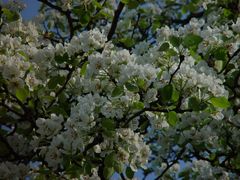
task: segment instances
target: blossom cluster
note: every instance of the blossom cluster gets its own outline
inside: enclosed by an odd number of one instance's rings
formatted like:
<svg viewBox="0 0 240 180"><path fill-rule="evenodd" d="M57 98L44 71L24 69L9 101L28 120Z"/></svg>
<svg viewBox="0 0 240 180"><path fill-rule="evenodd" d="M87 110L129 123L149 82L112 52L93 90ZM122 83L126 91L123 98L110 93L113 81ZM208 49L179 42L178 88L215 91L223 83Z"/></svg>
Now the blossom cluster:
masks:
<svg viewBox="0 0 240 180"><path fill-rule="evenodd" d="M160 177L207 179L221 178L223 179L234 178L239 171L239 126L239 95L239 66L238 57L240 38L239 32L240 22L239 17L228 25L222 25L219 17L215 17L216 12L208 10L218 2L204 1L195 4L211 12L204 18L193 18L184 26L177 27L162 26L151 32L152 38L142 40L144 33L150 33L146 26L139 16L132 32L128 30L137 12L144 12L146 16L153 14L168 14L156 6L155 1L147 1L133 9L129 3L119 21L119 27L115 33L116 38L112 40L108 37L109 23L104 27L97 21L98 28L83 28L77 33L70 33L70 39L63 42L56 40L32 22L23 22L21 18L15 21L4 23L1 28L0 39L0 73L1 97L0 144L3 148L0 151L0 179L13 179L45 177L90 179L109 179L115 172L129 178L140 169L151 172ZM52 17L53 23L49 25L50 30L56 19L71 11L76 14L76 7L84 8L80 10L97 10L102 5L95 1L79 1L61 0L55 4L63 12ZM114 14L114 1L106 1L107 5L103 10L103 14L107 12ZM139 42L132 46L129 37ZM180 162L184 160L185 168L181 168ZM225 13L224 9L219 8L218 13ZM220 21L212 24L214 18ZM67 21L68 26L75 22Z"/></svg>

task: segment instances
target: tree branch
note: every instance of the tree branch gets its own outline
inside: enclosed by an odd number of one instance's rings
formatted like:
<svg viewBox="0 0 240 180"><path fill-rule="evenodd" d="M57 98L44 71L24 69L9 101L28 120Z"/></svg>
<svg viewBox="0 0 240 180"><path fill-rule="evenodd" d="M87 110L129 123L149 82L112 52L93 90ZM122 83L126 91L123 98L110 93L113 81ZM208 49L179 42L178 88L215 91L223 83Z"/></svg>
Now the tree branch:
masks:
<svg viewBox="0 0 240 180"><path fill-rule="evenodd" d="M171 84L172 80L174 76L180 68L181 65L184 60L185 57L182 55L180 55L180 61L177 68L173 73L173 75L172 73L168 84Z"/></svg>
<svg viewBox="0 0 240 180"><path fill-rule="evenodd" d="M123 9L125 4L121 2L120 2L118 6L116 11L115 11L111 27L107 36L108 41L111 40L113 35L114 35L117 25L119 18L120 15Z"/></svg>
<svg viewBox="0 0 240 180"><path fill-rule="evenodd" d="M53 9L54 9L65 15L67 19L69 28L70 36L69 40L71 40L74 34L74 31L73 22L76 20L72 18L71 15L71 11L67 10L65 11L61 8L60 7L53 4L46 0L39 0L37 1L41 2L46 5L52 8Z"/></svg>
<svg viewBox="0 0 240 180"><path fill-rule="evenodd" d="M176 163L177 163L180 158L185 151L185 147L183 147L180 152L176 155L176 158L171 162L173 163L167 163L167 166L160 175L156 178L154 179L158 180L161 179L168 170Z"/></svg>
<svg viewBox="0 0 240 180"><path fill-rule="evenodd" d="M73 69L70 69L68 73L65 81L62 87L56 92L55 99L53 99L47 107L48 110L55 102L56 102L57 98L65 89L67 85L70 80L75 69L76 68L71 68Z"/></svg>
<svg viewBox="0 0 240 180"><path fill-rule="evenodd" d="M204 15L204 11L203 11L196 13L192 13L188 16L186 17L188 18L182 19L171 19L170 22L171 23L179 24L184 25L188 24L192 18L200 18Z"/></svg>
<svg viewBox="0 0 240 180"><path fill-rule="evenodd" d="M222 70L217 74L219 74L223 73L225 71L224 75L226 73L226 69L231 60L236 56L237 56L240 51L240 48L238 48L229 58Z"/></svg>

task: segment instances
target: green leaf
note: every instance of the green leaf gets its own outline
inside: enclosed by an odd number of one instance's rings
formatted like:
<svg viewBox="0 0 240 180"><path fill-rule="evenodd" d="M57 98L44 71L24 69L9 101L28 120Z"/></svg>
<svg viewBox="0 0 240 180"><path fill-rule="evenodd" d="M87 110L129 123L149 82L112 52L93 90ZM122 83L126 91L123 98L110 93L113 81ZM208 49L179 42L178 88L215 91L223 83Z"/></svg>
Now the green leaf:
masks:
<svg viewBox="0 0 240 180"><path fill-rule="evenodd" d="M143 109L144 107L144 103L142 102L134 102L133 104L133 108L136 109Z"/></svg>
<svg viewBox="0 0 240 180"><path fill-rule="evenodd" d="M93 5L100 9L102 8L102 6L97 0L93 0Z"/></svg>
<svg viewBox="0 0 240 180"><path fill-rule="evenodd" d="M80 23L83 25L89 24L87 23L89 22L91 17L90 16L89 12L87 11L83 12L85 13L81 13L80 19Z"/></svg>
<svg viewBox="0 0 240 180"><path fill-rule="evenodd" d="M26 88L20 88L16 90L16 97L22 102L24 102L27 98L29 94L29 90Z"/></svg>
<svg viewBox="0 0 240 180"><path fill-rule="evenodd" d="M104 167L103 174L104 176L107 180L110 179L114 172L114 168L112 167Z"/></svg>
<svg viewBox="0 0 240 180"><path fill-rule="evenodd" d="M229 107L230 105L229 101L224 97L214 97L210 99L210 101L214 107L220 108L224 108L224 109Z"/></svg>
<svg viewBox="0 0 240 180"><path fill-rule="evenodd" d="M214 68L219 72L222 70L223 66L224 65L222 60L218 60L214 61Z"/></svg>
<svg viewBox="0 0 240 180"><path fill-rule="evenodd" d="M174 86L173 89L172 98L171 98L173 102L177 102L179 98L179 93Z"/></svg>
<svg viewBox="0 0 240 180"><path fill-rule="evenodd" d="M10 153L10 151L7 146L4 142L0 141L0 148L1 146L0 151L0 155L1 157L6 156Z"/></svg>
<svg viewBox="0 0 240 180"><path fill-rule="evenodd" d="M65 82L65 77L61 76L57 75L59 76L55 76L50 79L47 85L49 89L55 89L58 84L63 85Z"/></svg>
<svg viewBox="0 0 240 180"><path fill-rule="evenodd" d="M105 167L113 167L115 163L116 159L117 161L116 154L117 153L113 152L109 154L105 157L104 162Z"/></svg>
<svg viewBox="0 0 240 180"><path fill-rule="evenodd" d="M115 130L109 130L105 128L103 128L103 134L109 138L114 138L116 133Z"/></svg>
<svg viewBox="0 0 240 180"><path fill-rule="evenodd" d="M198 111L203 110L207 108L207 104L203 102L201 102L198 98L194 97L190 97L188 101L188 107L194 111Z"/></svg>
<svg viewBox="0 0 240 180"><path fill-rule="evenodd" d="M178 176L180 177L178 178L190 179L190 168L185 168L187 169L184 169L180 172Z"/></svg>
<svg viewBox="0 0 240 180"><path fill-rule="evenodd" d="M137 79L137 82L136 82L139 88L141 89L145 89L146 84L144 79Z"/></svg>
<svg viewBox="0 0 240 180"><path fill-rule="evenodd" d="M64 55L56 55L55 57L55 61L60 64L69 60L69 57L67 53L62 54Z"/></svg>
<svg viewBox="0 0 240 180"><path fill-rule="evenodd" d="M83 65L80 71L80 75L83 76L85 76L87 68L88 62L87 60Z"/></svg>
<svg viewBox="0 0 240 180"><path fill-rule="evenodd" d="M170 111L167 115L167 119L168 123L170 126L174 126L178 123L179 119L177 113L174 111Z"/></svg>
<svg viewBox="0 0 240 180"><path fill-rule="evenodd" d="M148 27L148 23L145 19L141 19L139 22L139 27L142 29L146 29Z"/></svg>
<svg viewBox="0 0 240 180"><path fill-rule="evenodd" d="M126 176L130 179L132 179L134 176L134 171L129 167L127 167L126 170Z"/></svg>
<svg viewBox="0 0 240 180"><path fill-rule="evenodd" d="M122 3L127 4L128 4L130 0L121 0Z"/></svg>
<svg viewBox="0 0 240 180"><path fill-rule="evenodd" d="M121 38L119 41L124 44L127 48L129 48L135 45L135 43L134 39L130 38Z"/></svg>
<svg viewBox="0 0 240 180"><path fill-rule="evenodd" d="M2 11L5 16L7 21L10 22L17 21L19 18L20 17L18 13L14 11L10 10L6 8L3 8Z"/></svg>
<svg viewBox="0 0 240 180"><path fill-rule="evenodd" d="M189 34L185 36L183 40L183 46L188 47L188 48L193 46L197 47L199 44L200 43L202 42L203 38L197 35L193 34Z"/></svg>
<svg viewBox="0 0 240 180"><path fill-rule="evenodd" d="M169 57L178 55L178 54L174 49L170 48L171 49L167 50L167 56Z"/></svg>
<svg viewBox="0 0 240 180"><path fill-rule="evenodd" d="M169 85L167 85L159 90L160 96L161 96L161 100L164 102L167 102L171 100L173 92L173 87L170 83Z"/></svg>
<svg viewBox="0 0 240 180"><path fill-rule="evenodd" d="M169 39L170 43L175 47L179 47L181 43L182 39L179 37L174 36L170 36Z"/></svg>
<svg viewBox="0 0 240 180"><path fill-rule="evenodd" d="M194 111L199 111L199 106L200 102L199 99L198 99L195 97L191 97L190 99L189 97L188 104L188 108L192 109Z"/></svg>
<svg viewBox="0 0 240 180"><path fill-rule="evenodd" d="M135 93L139 91L138 85L137 87L135 84L127 82L125 85L125 86L129 91L134 92L135 92Z"/></svg>
<svg viewBox="0 0 240 180"><path fill-rule="evenodd" d="M60 114L64 116L65 117L69 116L68 115L64 109L60 107L56 106L51 107L48 111L48 112L54 113L58 115L60 115Z"/></svg>
<svg viewBox="0 0 240 180"><path fill-rule="evenodd" d="M120 161L115 161L114 166L114 170L118 173L119 173L123 172L124 168L124 164Z"/></svg>
<svg viewBox="0 0 240 180"><path fill-rule="evenodd" d="M104 119L101 124L102 124L102 127L105 128L107 129L105 130L114 130L115 128L115 123L113 119Z"/></svg>
<svg viewBox="0 0 240 180"><path fill-rule="evenodd" d="M122 86L117 86L117 88L116 86L112 92L112 97L116 97L122 95L124 92L124 87Z"/></svg>
<svg viewBox="0 0 240 180"><path fill-rule="evenodd" d="M103 130L103 134L107 136L108 138L110 137L114 137L115 135L115 129L116 125L113 119L104 119L101 123Z"/></svg>
<svg viewBox="0 0 240 180"><path fill-rule="evenodd" d="M23 51L18 51L19 54L23 57L24 57L24 60L28 61L29 59L28 55Z"/></svg>
<svg viewBox="0 0 240 180"><path fill-rule="evenodd" d="M136 9L137 8L139 4L138 0L130 0L128 4L128 8L131 9Z"/></svg>
<svg viewBox="0 0 240 180"><path fill-rule="evenodd" d="M169 49L169 43L166 42L164 43L160 46L159 51L165 51Z"/></svg>
<svg viewBox="0 0 240 180"><path fill-rule="evenodd" d="M84 169L84 174L88 175L91 174L92 166L92 164L90 162L86 161L83 167Z"/></svg>
<svg viewBox="0 0 240 180"><path fill-rule="evenodd" d="M213 50L214 52L213 51L214 58L216 58L218 60L226 61L228 57L227 58L227 53L228 53L226 48L224 47L220 47L218 48Z"/></svg>

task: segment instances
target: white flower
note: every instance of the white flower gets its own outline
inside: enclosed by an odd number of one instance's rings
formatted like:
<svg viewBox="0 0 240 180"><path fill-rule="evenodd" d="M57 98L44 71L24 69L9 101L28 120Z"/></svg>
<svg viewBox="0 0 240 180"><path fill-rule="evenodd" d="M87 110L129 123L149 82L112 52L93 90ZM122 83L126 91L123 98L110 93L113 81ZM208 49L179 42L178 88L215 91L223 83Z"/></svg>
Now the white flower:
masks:
<svg viewBox="0 0 240 180"><path fill-rule="evenodd" d="M232 24L232 27L235 32L240 33L240 17L238 17L236 23Z"/></svg>
<svg viewBox="0 0 240 180"><path fill-rule="evenodd" d="M51 137L58 133L62 128L62 127L61 123L63 122L63 118L60 114L60 116L56 116L55 114L51 114L51 115L50 119L40 118L39 117L36 121L37 128L38 126L37 132L41 134L43 136Z"/></svg>

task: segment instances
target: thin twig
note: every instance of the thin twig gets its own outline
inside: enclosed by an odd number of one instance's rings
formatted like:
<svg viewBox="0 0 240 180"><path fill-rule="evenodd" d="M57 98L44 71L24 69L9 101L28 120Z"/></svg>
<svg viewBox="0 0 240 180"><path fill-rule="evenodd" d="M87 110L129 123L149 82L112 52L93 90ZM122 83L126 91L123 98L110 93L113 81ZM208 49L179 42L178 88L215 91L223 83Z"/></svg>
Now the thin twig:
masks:
<svg viewBox="0 0 240 180"><path fill-rule="evenodd" d="M0 106L1 105L7 109L7 110L12 112L20 117L21 117L24 115L20 113L9 107L9 106L2 102L1 104L0 102Z"/></svg>
<svg viewBox="0 0 240 180"><path fill-rule="evenodd" d="M180 69L181 65L184 60L185 57L182 55L180 55L180 61L176 70L172 73L168 84L171 84L172 81L174 76L178 71Z"/></svg>
<svg viewBox="0 0 240 180"><path fill-rule="evenodd" d="M227 72L225 71L228 65L232 59L236 56L237 56L240 51L240 48L238 48L229 58L222 70L217 74L219 74L223 73L224 71Z"/></svg>
<svg viewBox="0 0 240 180"><path fill-rule="evenodd" d="M63 85L56 93L55 97L50 103L47 107L48 110L55 102L56 102L57 98L65 89L67 85L70 80L75 69L73 67L68 73L65 81Z"/></svg>
<svg viewBox="0 0 240 180"><path fill-rule="evenodd" d="M180 158L185 151L185 147L184 146L181 150L176 156L175 160L173 160L171 164L167 164L167 166L160 175L156 178L154 179L157 180L161 179L168 170L176 163L177 163Z"/></svg>

